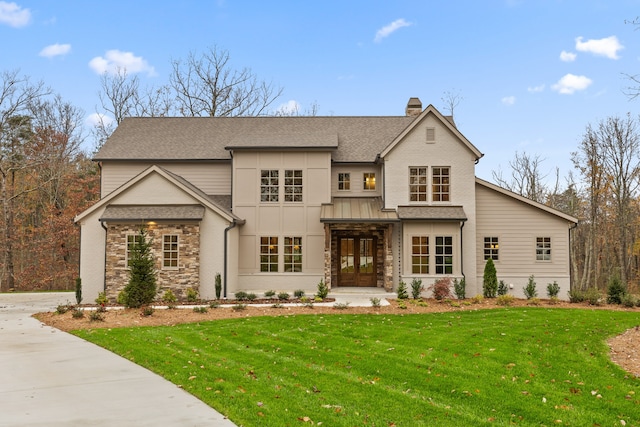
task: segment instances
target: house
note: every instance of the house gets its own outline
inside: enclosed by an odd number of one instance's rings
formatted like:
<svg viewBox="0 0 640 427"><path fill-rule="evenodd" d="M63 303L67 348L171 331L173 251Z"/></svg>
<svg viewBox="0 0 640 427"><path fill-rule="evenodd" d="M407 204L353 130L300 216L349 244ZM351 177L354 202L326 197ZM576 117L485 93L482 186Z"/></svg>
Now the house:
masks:
<svg viewBox="0 0 640 427"><path fill-rule="evenodd" d="M511 292L519 297L530 275L534 275L542 297L548 283L556 281L561 287L560 296L565 298L570 285L570 232L577 219L475 177L475 166L483 155L457 128L453 120L430 105L423 109L419 99L411 98L402 117L295 117L125 118L94 158L101 167L101 200L74 219L81 229L80 275L85 296L93 300L102 290L113 300L128 281L127 258L141 225L145 225L154 245L160 293L169 288L182 297L188 288L197 289L202 298L214 299L216 274L224 285L224 295L232 298L236 291L258 292L266 290L314 292L322 279L331 288L361 286L396 291L399 282L420 279L426 287L442 277L465 278L468 297L481 293L485 260L493 258L500 279L513 286Z"/></svg>

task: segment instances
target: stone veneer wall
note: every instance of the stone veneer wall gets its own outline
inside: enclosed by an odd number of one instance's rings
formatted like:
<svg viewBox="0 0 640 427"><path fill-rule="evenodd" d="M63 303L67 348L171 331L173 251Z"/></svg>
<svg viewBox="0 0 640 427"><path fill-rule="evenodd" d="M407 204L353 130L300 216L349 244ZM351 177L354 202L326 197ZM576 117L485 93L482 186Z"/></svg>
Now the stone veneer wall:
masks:
<svg viewBox="0 0 640 427"><path fill-rule="evenodd" d="M199 224L155 224L147 228L148 237L152 239L152 252L156 261L157 281L158 296L161 297L166 290L171 289L178 299L186 299L186 289L191 288L198 290L199 286L199 272L200 266L199 241L200 235ZM127 235L139 233L140 226L136 224L113 224L108 226L107 235L106 280L106 295L108 299L115 301L120 291L124 289L129 279L129 271L126 267L126 249ZM162 236L167 234L178 235L178 268L162 269Z"/></svg>

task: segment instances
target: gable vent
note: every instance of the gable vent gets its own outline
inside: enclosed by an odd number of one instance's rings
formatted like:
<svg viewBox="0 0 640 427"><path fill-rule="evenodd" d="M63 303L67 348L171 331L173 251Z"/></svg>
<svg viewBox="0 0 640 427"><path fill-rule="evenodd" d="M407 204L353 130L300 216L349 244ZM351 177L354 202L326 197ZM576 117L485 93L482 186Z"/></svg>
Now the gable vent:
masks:
<svg viewBox="0 0 640 427"><path fill-rule="evenodd" d="M435 127L427 127L426 130L426 142L431 143L435 142Z"/></svg>

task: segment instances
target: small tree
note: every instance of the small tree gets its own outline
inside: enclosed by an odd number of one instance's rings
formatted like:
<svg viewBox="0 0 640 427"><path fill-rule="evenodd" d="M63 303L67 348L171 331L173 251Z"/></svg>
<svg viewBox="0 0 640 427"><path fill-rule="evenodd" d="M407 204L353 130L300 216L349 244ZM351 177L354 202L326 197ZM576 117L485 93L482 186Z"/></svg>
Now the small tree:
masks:
<svg viewBox="0 0 640 427"><path fill-rule="evenodd" d="M401 280L398 285L397 292L397 298L400 299L407 299L409 295L408 296L407 286L405 282Z"/></svg>
<svg viewBox="0 0 640 427"><path fill-rule="evenodd" d="M536 297L537 296L536 283L533 275L531 275L528 280L527 284L523 289L524 294L527 299L531 299Z"/></svg>
<svg viewBox="0 0 640 427"><path fill-rule="evenodd" d="M82 289L81 278L77 277L75 283L75 295L77 305L81 304L82 300Z"/></svg>
<svg viewBox="0 0 640 427"><path fill-rule="evenodd" d="M216 299L220 299L221 295L222 287L221 277L220 273L216 273L215 278L215 287Z"/></svg>
<svg viewBox="0 0 640 427"><path fill-rule="evenodd" d="M424 289L424 286L422 285L422 281L421 279L413 278L411 284L412 299L417 299L421 298L421 294Z"/></svg>
<svg viewBox="0 0 640 427"><path fill-rule="evenodd" d="M483 296L489 298L495 298L496 296L498 286L498 282L496 269L493 261L490 257L485 264L483 279Z"/></svg>
<svg viewBox="0 0 640 427"><path fill-rule="evenodd" d="M497 295L499 296L503 296L508 294L508 291L509 289L507 285L504 281L505 280L500 280L498 286L497 291Z"/></svg>
<svg viewBox="0 0 640 427"><path fill-rule="evenodd" d="M151 241L148 239L145 227L141 227L131 251L131 258L129 264L129 281L124 290L124 301L126 306L132 308L138 308L152 302L156 295L156 273L154 265L154 261L151 250Z"/></svg>
<svg viewBox="0 0 640 427"><path fill-rule="evenodd" d="M620 277L617 274L612 276L609 280L607 290L607 303L612 304L621 304L622 300L626 293L626 289Z"/></svg>
<svg viewBox="0 0 640 427"><path fill-rule="evenodd" d="M452 298L451 290L451 286L452 280L448 277L444 277L437 280L432 285L428 287L428 290L432 292L434 298L439 301Z"/></svg>
<svg viewBox="0 0 640 427"><path fill-rule="evenodd" d="M459 300L462 300L466 298L466 281L464 277L458 281L458 279L457 278L453 280L454 293Z"/></svg>

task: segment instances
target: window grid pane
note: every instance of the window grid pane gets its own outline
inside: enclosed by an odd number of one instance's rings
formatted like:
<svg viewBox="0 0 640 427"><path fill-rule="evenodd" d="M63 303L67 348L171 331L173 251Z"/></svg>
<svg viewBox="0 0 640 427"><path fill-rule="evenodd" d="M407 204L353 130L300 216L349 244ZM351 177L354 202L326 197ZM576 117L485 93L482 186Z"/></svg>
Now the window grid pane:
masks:
<svg viewBox="0 0 640 427"><path fill-rule="evenodd" d="M163 235L163 267L168 268L177 268L178 266L179 245L178 244L178 235Z"/></svg>
<svg viewBox="0 0 640 427"><path fill-rule="evenodd" d="M493 260L499 260L499 248L498 237L484 237L484 260L492 259Z"/></svg>
<svg viewBox="0 0 640 427"><path fill-rule="evenodd" d="M364 173L363 176L363 189L366 190L375 190L376 188L376 182L375 173Z"/></svg>
<svg viewBox="0 0 640 427"><path fill-rule="evenodd" d="M435 252L436 250L435 262L436 274L453 274L453 238L450 236L437 236L436 239Z"/></svg>
<svg viewBox="0 0 640 427"><path fill-rule="evenodd" d="M279 202L279 170L261 170L261 181L260 186L261 202Z"/></svg>
<svg viewBox="0 0 640 427"><path fill-rule="evenodd" d="M551 261L551 237L536 237L536 261Z"/></svg>
<svg viewBox="0 0 640 427"><path fill-rule="evenodd" d="M284 272L302 272L302 237L284 237Z"/></svg>
<svg viewBox="0 0 640 427"><path fill-rule="evenodd" d="M419 201L427 201L427 167L410 167L409 172L409 187L410 201L418 202Z"/></svg>
<svg viewBox="0 0 640 427"><path fill-rule="evenodd" d="M429 240L427 236L413 236L412 239L412 274L429 274Z"/></svg>
<svg viewBox="0 0 640 427"><path fill-rule="evenodd" d="M303 185L302 174L302 170L285 170L285 180L284 184L285 202L302 202Z"/></svg>
<svg viewBox="0 0 640 427"><path fill-rule="evenodd" d="M134 246L142 243L142 237L138 234L127 234L127 242L125 258L125 263L127 267L131 266L132 257Z"/></svg>
<svg viewBox="0 0 640 427"><path fill-rule="evenodd" d="M445 202L450 200L450 172L449 167L434 167L432 170L432 183L433 201Z"/></svg>
<svg viewBox="0 0 640 427"><path fill-rule="evenodd" d="M341 191L350 191L350 173L339 173L338 176L338 190Z"/></svg>
<svg viewBox="0 0 640 427"><path fill-rule="evenodd" d="M260 272L278 272L278 237L261 237L260 246Z"/></svg>

